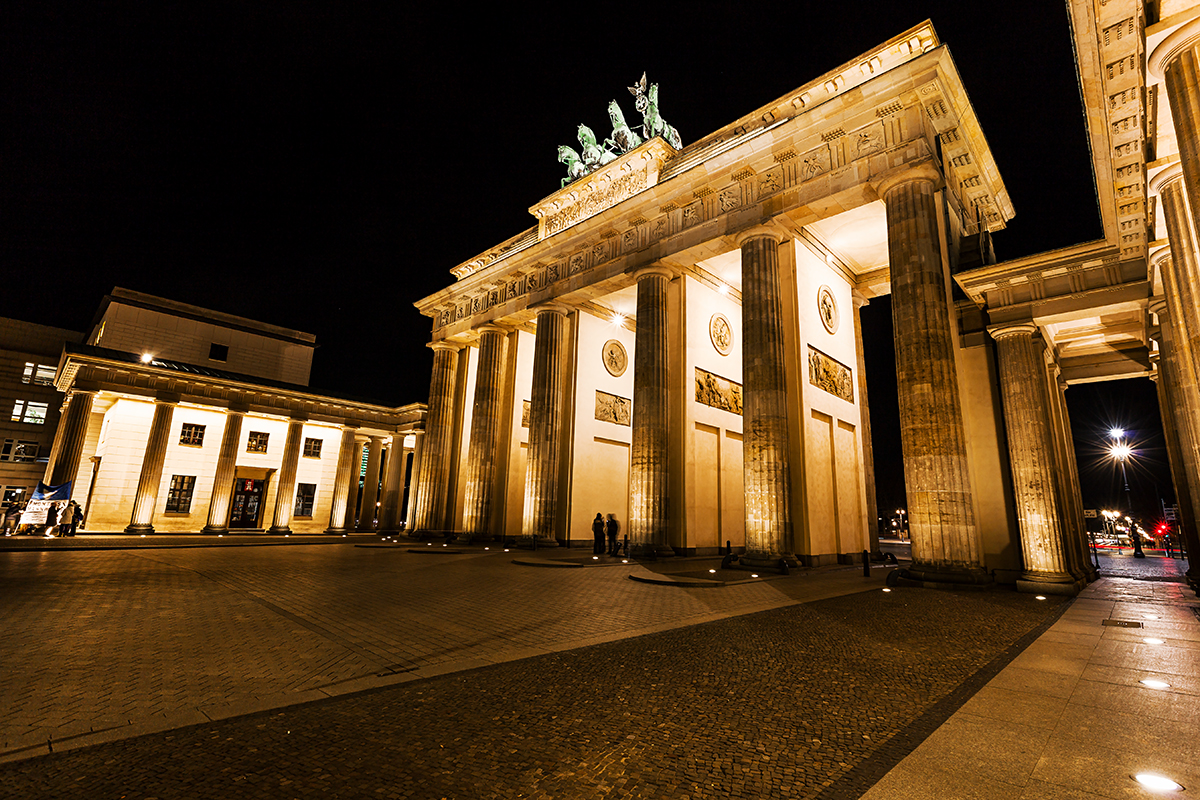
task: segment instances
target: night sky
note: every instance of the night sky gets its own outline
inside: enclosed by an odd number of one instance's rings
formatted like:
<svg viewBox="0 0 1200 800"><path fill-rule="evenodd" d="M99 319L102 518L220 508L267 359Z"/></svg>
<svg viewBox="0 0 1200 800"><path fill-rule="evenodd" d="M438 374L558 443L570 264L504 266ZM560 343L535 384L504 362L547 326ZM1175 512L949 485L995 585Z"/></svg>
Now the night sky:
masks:
<svg viewBox="0 0 1200 800"><path fill-rule="evenodd" d="M87 327L102 295L117 285L317 334L312 385L398 404L427 399L430 325L411 303L452 283L449 269L535 223L527 207L558 189L564 168L554 160L557 144L573 144L579 122L607 134L605 106L614 97L633 115L627 88L645 71L660 85L660 110L688 144L928 18L953 54L1018 214L993 242L1001 260L1097 238L1101 233L1064 3L1038 1L979 4L956 2L839 4L755 3L497 5L481 12L456 3L361 3L102 4L11 3L0 14L0 261L3 265L2 315L74 329ZM882 509L902 506L888 303L884 299L863 310ZM1143 470L1169 496L1152 383L1145 380L1068 390L1077 435L1108 427L1108 415L1136 420L1161 450L1147 453ZM1083 480L1088 505L1111 503L1111 464ZM1156 507L1151 484L1133 490Z"/></svg>

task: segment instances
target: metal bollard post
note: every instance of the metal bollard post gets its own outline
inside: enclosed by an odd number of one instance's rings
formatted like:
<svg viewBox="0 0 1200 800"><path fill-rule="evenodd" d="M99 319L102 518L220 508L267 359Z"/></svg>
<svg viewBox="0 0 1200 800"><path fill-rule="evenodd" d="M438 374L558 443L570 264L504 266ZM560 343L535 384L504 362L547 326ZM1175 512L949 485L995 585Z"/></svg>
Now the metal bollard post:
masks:
<svg viewBox="0 0 1200 800"><path fill-rule="evenodd" d="M622 552L627 559L629 556L629 541L627 533L623 538Z"/></svg>
<svg viewBox="0 0 1200 800"><path fill-rule="evenodd" d="M864 549L862 552L863 566L863 576L869 578L871 574L870 571L870 556L869 551Z"/></svg>

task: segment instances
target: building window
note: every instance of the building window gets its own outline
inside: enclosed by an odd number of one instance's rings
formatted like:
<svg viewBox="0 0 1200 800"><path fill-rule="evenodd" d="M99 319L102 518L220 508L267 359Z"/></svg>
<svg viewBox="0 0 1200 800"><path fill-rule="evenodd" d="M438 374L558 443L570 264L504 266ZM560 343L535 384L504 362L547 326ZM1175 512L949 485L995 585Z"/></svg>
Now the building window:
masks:
<svg viewBox="0 0 1200 800"><path fill-rule="evenodd" d="M48 386L53 384L54 378L57 370L55 366L50 366L26 362L22 379L22 383Z"/></svg>
<svg viewBox="0 0 1200 800"><path fill-rule="evenodd" d="M16 502L24 499L26 486L3 486L3 504L7 507Z"/></svg>
<svg viewBox="0 0 1200 800"><path fill-rule="evenodd" d="M39 443L35 441L6 439L0 447L0 461L27 462L36 462L40 447Z"/></svg>
<svg viewBox="0 0 1200 800"><path fill-rule="evenodd" d="M316 488L316 484L309 484L301 483L297 485L297 490L295 500L294 517L312 517Z"/></svg>
<svg viewBox="0 0 1200 800"><path fill-rule="evenodd" d="M267 453L268 449L268 440L269 434L265 432L259 432L251 431L248 436L247 448L246 452L253 453Z"/></svg>
<svg viewBox="0 0 1200 800"><path fill-rule="evenodd" d="M216 343L211 343L210 346L209 360L224 362L228 361L228 355L229 349L228 345L224 345Z"/></svg>
<svg viewBox="0 0 1200 800"><path fill-rule="evenodd" d="M323 439L306 438L304 442L303 455L310 458L320 458Z"/></svg>
<svg viewBox="0 0 1200 800"><path fill-rule="evenodd" d="M167 498L165 511L175 513L189 513L195 480L195 476L172 475L171 483Z"/></svg>
<svg viewBox="0 0 1200 800"><path fill-rule="evenodd" d="M184 423L181 430L181 434L179 442L181 445L198 446L202 446L204 437L205 425Z"/></svg>
<svg viewBox="0 0 1200 800"><path fill-rule="evenodd" d="M29 401L16 400L10 421L16 421L34 424L44 424L48 410L48 404Z"/></svg>

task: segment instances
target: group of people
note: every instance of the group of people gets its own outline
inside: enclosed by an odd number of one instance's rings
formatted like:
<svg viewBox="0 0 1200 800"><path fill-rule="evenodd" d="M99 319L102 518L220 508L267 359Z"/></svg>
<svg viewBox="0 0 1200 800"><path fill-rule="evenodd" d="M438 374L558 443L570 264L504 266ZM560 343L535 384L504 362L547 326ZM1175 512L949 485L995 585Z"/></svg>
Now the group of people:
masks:
<svg viewBox="0 0 1200 800"><path fill-rule="evenodd" d="M82 508L72 499L59 511L57 503L50 503L47 508L44 525L40 526L26 526L27 530L32 527L39 533L46 536L75 536L77 528L83 521ZM21 519L28 505L27 501L14 501L4 513L2 519L4 535L20 533Z"/></svg>
<svg viewBox="0 0 1200 800"><path fill-rule="evenodd" d="M614 514L607 514L607 521L601 513L597 513L592 525L594 544L593 554L616 556L620 554L618 541L619 525Z"/></svg>

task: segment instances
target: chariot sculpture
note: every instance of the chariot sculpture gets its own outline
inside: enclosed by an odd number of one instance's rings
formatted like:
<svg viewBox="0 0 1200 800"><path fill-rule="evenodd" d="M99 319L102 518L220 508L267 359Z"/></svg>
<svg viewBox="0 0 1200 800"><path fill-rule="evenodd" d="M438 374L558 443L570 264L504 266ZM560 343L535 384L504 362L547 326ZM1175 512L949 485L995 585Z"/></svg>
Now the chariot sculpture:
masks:
<svg viewBox="0 0 1200 800"><path fill-rule="evenodd" d="M640 134L626 123L621 107L615 99L608 103L608 114L613 133L601 142L597 142L594 132L585 125L578 125L577 136L581 148L579 152L568 146L559 146L557 160L567 166L568 176L561 181L562 188L638 147L646 141L657 136L662 138L676 150L682 149L682 142L677 130L665 122L658 111L658 84L648 84L645 72L638 83L628 88L635 100L635 108L642 116Z"/></svg>

